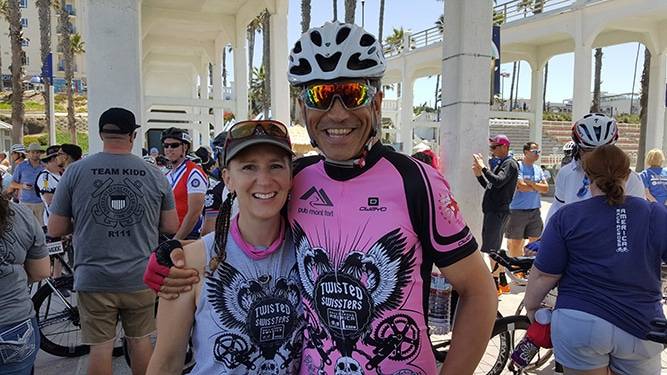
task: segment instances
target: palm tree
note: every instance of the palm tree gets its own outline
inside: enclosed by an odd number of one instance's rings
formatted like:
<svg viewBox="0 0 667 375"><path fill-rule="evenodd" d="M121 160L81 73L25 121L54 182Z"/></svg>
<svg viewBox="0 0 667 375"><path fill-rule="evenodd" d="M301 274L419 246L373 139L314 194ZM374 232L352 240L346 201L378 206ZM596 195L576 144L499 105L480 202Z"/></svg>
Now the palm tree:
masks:
<svg viewBox="0 0 667 375"><path fill-rule="evenodd" d="M642 76L640 82L641 86L640 107L640 133L639 146L637 158L636 170L644 170L644 159L646 151L646 138L647 122L648 102L650 75L651 53L648 48L645 48L645 52Z"/></svg>
<svg viewBox="0 0 667 375"><path fill-rule="evenodd" d="M337 0L333 0L333 21L337 21Z"/></svg>
<svg viewBox="0 0 667 375"><path fill-rule="evenodd" d="M12 76L12 91L11 100L12 112L11 116L12 128L12 143L22 143L23 137L24 107L23 97L24 91L22 83L22 75L23 71L22 64L22 59L25 55L22 46L22 27L20 22L21 16L18 1L4 1L0 6L0 11L6 18L9 24L9 29L11 49L11 59L12 63L10 68Z"/></svg>
<svg viewBox="0 0 667 375"><path fill-rule="evenodd" d="M385 5L385 0L380 0L380 7L379 20L378 39L380 42L382 41L384 17Z"/></svg>
<svg viewBox="0 0 667 375"><path fill-rule="evenodd" d="M248 68L249 80L253 80L253 62L254 56L255 36L256 32L260 29L262 20L261 19L261 15L257 15L248 25L247 28L248 50Z"/></svg>
<svg viewBox="0 0 667 375"><path fill-rule="evenodd" d="M548 76L548 71L549 63L548 60L545 64L544 69L544 78L542 100L543 98L543 111L544 113L547 109L546 100L546 95Z"/></svg>
<svg viewBox="0 0 667 375"><path fill-rule="evenodd" d="M263 102L264 94L265 87L264 82L266 80L266 76L263 65L259 67L253 68L252 74L252 78L250 82L249 92L248 92L250 108L250 117L254 117L258 114L263 110L262 106Z"/></svg>
<svg viewBox="0 0 667 375"><path fill-rule="evenodd" d="M403 48L404 29L402 27L398 28L393 28L392 34L385 39L385 46L390 49L395 50L400 52Z"/></svg>
<svg viewBox="0 0 667 375"><path fill-rule="evenodd" d="M356 0L345 0L345 23L349 23L354 24L355 22Z"/></svg>
<svg viewBox="0 0 667 375"><path fill-rule="evenodd" d="M265 74L263 103L264 119L269 119L269 111L271 107L271 80L270 41L271 34L270 33L270 13L266 9L262 15L262 28L264 36L263 39L263 53L262 57Z"/></svg>
<svg viewBox="0 0 667 375"><path fill-rule="evenodd" d="M595 53L595 74L594 81L593 100L590 112L600 112L600 108L601 80L602 58L602 48L596 48Z"/></svg>
<svg viewBox="0 0 667 375"><path fill-rule="evenodd" d="M227 77L228 75L226 61L228 48L230 52L232 51L232 47L230 45L226 45L223 47L222 56L222 86L225 87L227 86Z"/></svg>
<svg viewBox="0 0 667 375"><path fill-rule="evenodd" d="M50 77L44 76L47 60L51 51L51 0L37 0L36 3L38 9L40 29L40 55L42 63L42 76L43 90L42 94L45 102L45 121L48 127L50 124L49 120L50 118L50 85L51 87ZM49 135L54 134L55 130L49 127L48 129Z"/></svg>
<svg viewBox="0 0 667 375"><path fill-rule="evenodd" d="M513 63L513 69L511 83L509 99L509 111L512 111L514 106L513 103L514 90L515 82L517 71L517 63L515 60Z"/></svg>
<svg viewBox="0 0 667 375"><path fill-rule="evenodd" d="M311 16L311 0L301 0L301 18L302 16L301 25L301 32L304 33L310 28Z"/></svg>
<svg viewBox="0 0 667 375"><path fill-rule="evenodd" d="M60 46L63 54L65 87L67 99L67 117L68 127L70 132L71 142L77 144L77 137L74 113L73 90L72 88L74 57L71 40L72 32L72 26L69 19L69 13L66 8L66 4L65 0L61 0L54 4L57 11L59 20L58 25L58 31L60 34Z"/></svg>

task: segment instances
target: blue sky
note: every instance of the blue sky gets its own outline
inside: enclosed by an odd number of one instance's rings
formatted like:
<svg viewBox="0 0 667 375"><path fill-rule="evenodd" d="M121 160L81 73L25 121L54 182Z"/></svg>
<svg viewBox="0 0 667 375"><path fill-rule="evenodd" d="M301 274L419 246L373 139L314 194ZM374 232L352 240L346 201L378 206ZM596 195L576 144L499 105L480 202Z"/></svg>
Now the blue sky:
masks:
<svg viewBox="0 0 667 375"><path fill-rule="evenodd" d="M383 38L392 33L392 29L402 27L416 32L432 27L439 15L443 13L444 6L443 2L434 0L385 0L385 16ZM602 91L614 94L631 92L633 81L633 73L637 48L637 42L603 48ZM573 53L553 57L550 61L546 100L552 102L559 102L572 97L573 81ZM301 34L300 0L289 0L289 10L288 41L290 46L294 44ZM311 26L320 25L333 17L333 0L311 0L312 5L311 18ZM432 104L436 80L425 78L415 81L414 105L426 102ZM378 34L379 0L366 0L364 8L364 24L366 29L374 34ZM523 62L520 69L519 80L519 98L529 98L531 81L529 64ZM635 79L635 93L639 91L644 52L642 46L640 51L637 72ZM344 19L344 0L338 0L338 20ZM361 1L357 0L356 23L361 24ZM510 78L504 80L504 96L508 98L510 89ZM501 71L512 72L512 63L501 65ZM392 97L396 94L388 91L387 96Z"/></svg>

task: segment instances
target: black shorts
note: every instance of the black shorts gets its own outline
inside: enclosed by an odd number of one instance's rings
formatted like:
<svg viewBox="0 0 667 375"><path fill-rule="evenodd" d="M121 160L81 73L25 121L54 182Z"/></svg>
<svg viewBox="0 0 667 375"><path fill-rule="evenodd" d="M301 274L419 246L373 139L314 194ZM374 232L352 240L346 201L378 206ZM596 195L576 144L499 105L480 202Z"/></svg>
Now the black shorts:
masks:
<svg viewBox="0 0 667 375"><path fill-rule="evenodd" d="M530 237L540 237L543 229L543 222L540 213L540 208L528 210L511 210L509 221L507 225L506 236L509 239L526 239Z"/></svg>
<svg viewBox="0 0 667 375"><path fill-rule="evenodd" d="M488 212L484 213L482 233L482 244L481 251L488 253L490 249L497 250L501 248L503 236L510 214L508 211L495 211L493 212Z"/></svg>

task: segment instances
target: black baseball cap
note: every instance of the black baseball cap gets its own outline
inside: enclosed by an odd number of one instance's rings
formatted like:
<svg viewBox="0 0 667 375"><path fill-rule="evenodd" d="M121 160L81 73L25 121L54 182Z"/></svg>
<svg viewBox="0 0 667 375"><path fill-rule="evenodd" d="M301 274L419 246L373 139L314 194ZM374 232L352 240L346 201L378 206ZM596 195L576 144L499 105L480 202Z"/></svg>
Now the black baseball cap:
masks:
<svg viewBox="0 0 667 375"><path fill-rule="evenodd" d="M137 124L134 114L129 110L122 108L110 108L101 115L99 121L99 133L122 134L127 134L131 133L142 126Z"/></svg>

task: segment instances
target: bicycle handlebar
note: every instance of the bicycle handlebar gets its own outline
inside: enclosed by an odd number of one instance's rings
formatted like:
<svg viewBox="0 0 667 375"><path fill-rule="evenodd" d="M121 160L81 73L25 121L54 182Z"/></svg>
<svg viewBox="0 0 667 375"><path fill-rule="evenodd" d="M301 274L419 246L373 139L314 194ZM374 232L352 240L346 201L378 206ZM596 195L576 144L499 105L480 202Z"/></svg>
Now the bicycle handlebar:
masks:
<svg viewBox="0 0 667 375"><path fill-rule="evenodd" d="M495 261L502 266L513 272L522 272L527 273L533 265L534 257L512 257L508 256L506 250L500 249L498 250L490 250L488 254Z"/></svg>

